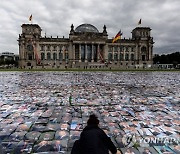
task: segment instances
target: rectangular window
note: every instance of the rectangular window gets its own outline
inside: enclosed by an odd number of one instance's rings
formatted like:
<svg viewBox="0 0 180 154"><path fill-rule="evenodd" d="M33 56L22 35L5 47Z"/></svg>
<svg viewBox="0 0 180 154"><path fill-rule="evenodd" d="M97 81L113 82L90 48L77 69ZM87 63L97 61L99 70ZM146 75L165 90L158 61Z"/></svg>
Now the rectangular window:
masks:
<svg viewBox="0 0 180 154"><path fill-rule="evenodd" d="M29 54L28 56L28 60L32 60L33 58L32 54Z"/></svg>
<svg viewBox="0 0 180 154"><path fill-rule="evenodd" d="M112 52L113 48L112 46L109 46L109 50L107 51Z"/></svg>
<svg viewBox="0 0 180 154"><path fill-rule="evenodd" d="M44 51L44 45L40 45L40 51Z"/></svg>
<svg viewBox="0 0 180 154"><path fill-rule="evenodd" d="M65 46L65 51L68 51L68 45Z"/></svg>
<svg viewBox="0 0 180 154"><path fill-rule="evenodd" d="M131 51L134 52L134 47L133 48L132 46Z"/></svg>
<svg viewBox="0 0 180 154"><path fill-rule="evenodd" d="M117 46L114 46L114 51L117 52L118 50Z"/></svg>
<svg viewBox="0 0 180 154"><path fill-rule="evenodd" d="M109 53L108 56L108 61L112 61L112 53Z"/></svg>
<svg viewBox="0 0 180 154"><path fill-rule="evenodd" d="M123 51L123 47L121 46L119 48L121 53Z"/></svg>
<svg viewBox="0 0 180 154"><path fill-rule="evenodd" d="M50 45L48 45L47 48L48 51L50 51Z"/></svg>
<svg viewBox="0 0 180 154"><path fill-rule="evenodd" d="M146 56L144 55L142 55L142 61L145 61L146 60Z"/></svg>
<svg viewBox="0 0 180 154"><path fill-rule="evenodd" d="M63 46L59 45L59 51L62 51L62 47Z"/></svg>

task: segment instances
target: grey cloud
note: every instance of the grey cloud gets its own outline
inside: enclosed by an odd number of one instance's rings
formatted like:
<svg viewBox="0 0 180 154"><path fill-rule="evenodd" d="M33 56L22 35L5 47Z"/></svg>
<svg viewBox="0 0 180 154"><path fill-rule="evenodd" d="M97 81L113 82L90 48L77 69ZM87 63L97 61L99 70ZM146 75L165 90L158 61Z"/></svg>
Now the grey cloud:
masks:
<svg viewBox="0 0 180 154"><path fill-rule="evenodd" d="M179 43L180 41L180 33L179 29L180 25L180 12L178 7L180 6L180 0L124 0L118 1L110 0L106 1L100 0L55 0L51 1L47 0L31 0L27 1L23 0L1 0L0 9L1 20L0 27L0 52L7 51L18 53L18 44L17 42L18 34L21 33L21 25L24 23L28 23L28 19L31 13L33 16L33 23L39 24L43 30L42 35L46 32L48 36L63 36L68 37L70 29L71 24L74 24L75 27L83 23L89 23L95 25L101 32L104 24L107 26L107 30L110 38L115 36L117 32L121 29L123 32L123 37L127 38L131 37L131 32L137 25L138 20L142 18L142 26L148 26L152 28L152 35L154 38L155 43L154 46L154 53L167 53L177 51L179 51L180 47Z"/></svg>

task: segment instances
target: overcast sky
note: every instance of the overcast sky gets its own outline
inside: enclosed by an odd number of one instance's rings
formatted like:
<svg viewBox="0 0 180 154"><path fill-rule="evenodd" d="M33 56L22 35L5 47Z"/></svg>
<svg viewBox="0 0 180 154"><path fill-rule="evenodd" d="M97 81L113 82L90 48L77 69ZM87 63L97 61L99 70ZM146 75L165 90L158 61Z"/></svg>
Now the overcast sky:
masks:
<svg viewBox="0 0 180 154"><path fill-rule="evenodd" d="M152 31L151 35L153 36L155 44L154 45L154 53L164 54L179 51L180 51L180 0L0 0L0 53L6 51L11 52L18 53L18 41L17 43L18 36L21 32L21 25L24 23L29 23L28 19L32 13L33 19L33 23L39 24L42 29L42 36L44 36L46 31L47 36L51 36L56 37L57 35L60 37L69 37L69 33L71 24L74 24L75 28L79 25L84 23L88 23L93 25L98 28L99 31L102 32L104 23L106 25L109 37L110 38L114 37L120 29L123 33L123 37L127 38L131 37L131 33L132 29L136 27L139 20L141 17L142 21L141 26L150 27Z"/></svg>

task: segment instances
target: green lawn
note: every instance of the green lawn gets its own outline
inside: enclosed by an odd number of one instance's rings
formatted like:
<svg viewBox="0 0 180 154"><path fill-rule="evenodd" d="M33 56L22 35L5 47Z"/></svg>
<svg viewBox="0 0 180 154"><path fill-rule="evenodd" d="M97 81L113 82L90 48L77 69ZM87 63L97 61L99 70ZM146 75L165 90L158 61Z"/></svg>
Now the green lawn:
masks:
<svg viewBox="0 0 180 154"><path fill-rule="evenodd" d="M75 68L61 69L56 68L52 69L44 69L40 68L42 69L0 69L1 73L3 70L3 72L10 71L18 71L23 72L28 71L32 72L36 71L34 72L41 71L70 71L85 72L100 72L98 71L107 72L147 72L160 71L160 72L162 71L173 72L171 71L176 72L180 72L180 69L77 69Z"/></svg>

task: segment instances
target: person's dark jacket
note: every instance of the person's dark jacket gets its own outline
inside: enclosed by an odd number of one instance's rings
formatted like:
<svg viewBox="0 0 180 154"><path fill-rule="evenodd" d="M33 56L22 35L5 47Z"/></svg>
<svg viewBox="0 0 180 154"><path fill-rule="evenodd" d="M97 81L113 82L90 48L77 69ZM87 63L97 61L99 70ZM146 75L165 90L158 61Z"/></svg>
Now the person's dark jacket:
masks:
<svg viewBox="0 0 180 154"><path fill-rule="evenodd" d="M109 154L109 150L113 153L111 154L116 154L117 151L116 148L109 137L105 134L105 132L96 125L88 125L90 126L86 126L82 132L79 140L75 142L73 148L71 152L71 154Z"/></svg>

